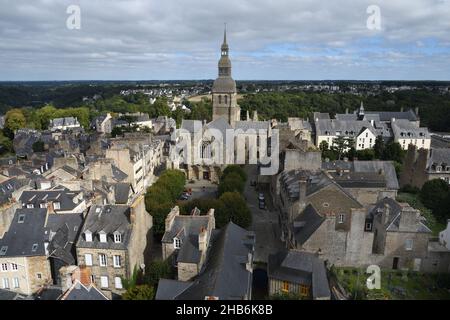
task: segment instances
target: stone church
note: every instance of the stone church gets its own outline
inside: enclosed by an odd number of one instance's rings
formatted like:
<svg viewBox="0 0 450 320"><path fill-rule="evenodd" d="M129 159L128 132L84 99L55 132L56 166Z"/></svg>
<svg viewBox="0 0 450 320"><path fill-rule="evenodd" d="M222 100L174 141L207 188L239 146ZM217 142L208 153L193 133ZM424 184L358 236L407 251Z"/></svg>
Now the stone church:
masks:
<svg viewBox="0 0 450 320"><path fill-rule="evenodd" d="M178 146L183 143L191 147L182 152L176 147L172 148L169 162L171 167L183 170L186 174L187 179L200 180L209 180L213 182L217 182L225 165L232 163L250 163L256 163L256 158L262 157L267 154L267 147L271 134L271 121L259 121L256 110L251 120L248 111L245 120L241 120L241 111L237 101L237 92L236 83L232 76L232 69L227 40L227 35L225 29L218 68L218 76L212 87L212 122L197 120L183 120L180 129L178 129L174 139ZM255 150L260 146L264 147L264 155ZM232 138L235 146L230 149L228 144ZM232 137L226 135L231 130L235 133ZM218 132L221 139L216 138Z"/></svg>

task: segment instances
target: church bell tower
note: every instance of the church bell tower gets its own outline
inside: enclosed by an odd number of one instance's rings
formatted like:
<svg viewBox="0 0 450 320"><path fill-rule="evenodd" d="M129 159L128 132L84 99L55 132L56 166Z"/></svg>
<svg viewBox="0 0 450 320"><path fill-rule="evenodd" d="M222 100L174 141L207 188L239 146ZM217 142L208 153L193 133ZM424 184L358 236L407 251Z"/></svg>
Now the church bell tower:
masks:
<svg viewBox="0 0 450 320"><path fill-rule="evenodd" d="M236 83L231 76L231 61L229 57L229 48L227 41L226 26L225 26L223 42L221 48L221 56L218 65L218 77L214 82L212 90L213 114L213 121L219 118L225 118L230 125L234 127L235 122L240 120L240 109L237 103L237 96Z"/></svg>

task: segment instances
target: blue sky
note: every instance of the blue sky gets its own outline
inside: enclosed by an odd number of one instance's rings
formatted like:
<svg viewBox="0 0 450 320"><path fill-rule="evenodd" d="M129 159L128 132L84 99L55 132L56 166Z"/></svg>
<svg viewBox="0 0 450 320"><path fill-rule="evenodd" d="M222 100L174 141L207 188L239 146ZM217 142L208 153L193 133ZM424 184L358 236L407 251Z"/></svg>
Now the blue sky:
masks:
<svg viewBox="0 0 450 320"><path fill-rule="evenodd" d="M450 80L450 0L397 0L385 1L345 0L325 1L303 0L230 0L226 1L206 0L168 0L164 1L146 0L0 0L0 80L122 80L211 79L216 77L216 69L224 22L228 23L228 36L235 80L269 79L309 80L332 79L380 80L387 79L410 80ZM81 29L72 31L66 27L68 5L78 5L81 11ZM367 28L367 19L374 17L373 11L367 12L367 8L372 5L379 7L380 28Z"/></svg>

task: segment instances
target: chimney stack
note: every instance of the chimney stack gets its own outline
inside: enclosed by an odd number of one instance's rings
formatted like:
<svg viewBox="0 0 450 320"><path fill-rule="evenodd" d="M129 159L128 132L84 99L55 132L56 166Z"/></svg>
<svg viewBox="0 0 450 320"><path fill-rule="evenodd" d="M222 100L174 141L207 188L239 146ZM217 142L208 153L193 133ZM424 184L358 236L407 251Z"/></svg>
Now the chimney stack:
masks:
<svg viewBox="0 0 450 320"><path fill-rule="evenodd" d="M299 177L299 196L300 212L306 205L306 195L307 181L307 177L303 175Z"/></svg>
<svg viewBox="0 0 450 320"><path fill-rule="evenodd" d="M208 243L208 233L206 228L202 227L198 236L198 242L199 250L202 252L206 252Z"/></svg>
<svg viewBox="0 0 450 320"><path fill-rule="evenodd" d="M386 202L384 205L384 208L382 216L382 222L385 226L388 223L390 214L390 207Z"/></svg>
<svg viewBox="0 0 450 320"><path fill-rule="evenodd" d="M166 231L170 230L173 224L175 217L179 215L179 207L177 206L175 206L170 212L166 218L165 221L165 231Z"/></svg>

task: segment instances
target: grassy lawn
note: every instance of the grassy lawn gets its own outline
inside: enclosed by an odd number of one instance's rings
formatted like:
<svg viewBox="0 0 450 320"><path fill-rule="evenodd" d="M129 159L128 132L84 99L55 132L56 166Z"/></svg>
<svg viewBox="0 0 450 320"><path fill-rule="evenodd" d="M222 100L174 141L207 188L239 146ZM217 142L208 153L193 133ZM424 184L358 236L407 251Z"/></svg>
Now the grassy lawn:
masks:
<svg viewBox="0 0 450 320"><path fill-rule="evenodd" d="M399 300L450 300L450 274L427 274L416 272L409 272L385 270L381 270L381 289L368 290L366 286L366 280L369 275L364 273L366 270L354 268L334 268L333 272L337 280L341 285L350 295L352 299L356 299L371 300L376 299Z"/></svg>
<svg viewBox="0 0 450 320"><path fill-rule="evenodd" d="M420 200L418 194L406 193L399 193L397 196L397 201L402 202L406 202L412 207L421 211L422 215L426 218L426 224L432 231L433 236L438 236L439 232L445 229L446 225L437 221L430 210L425 207Z"/></svg>

